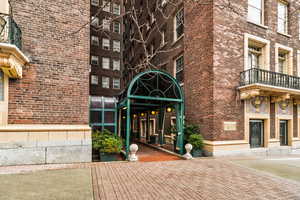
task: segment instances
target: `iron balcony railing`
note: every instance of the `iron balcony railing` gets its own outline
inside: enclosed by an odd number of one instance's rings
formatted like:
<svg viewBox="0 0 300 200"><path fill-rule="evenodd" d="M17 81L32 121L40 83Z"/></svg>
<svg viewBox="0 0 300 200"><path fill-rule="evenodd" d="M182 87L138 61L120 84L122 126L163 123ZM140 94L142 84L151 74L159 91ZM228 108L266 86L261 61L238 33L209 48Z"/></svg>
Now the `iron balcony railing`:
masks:
<svg viewBox="0 0 300 200"><path fill-rule="evenodd" d="M17 24L11 16L3 14L0 13L0 42L12 44L16 45L19 49L22 49L22 34L21 30Z"/></svg>
<svg viewBox="0 0 300 200"><path fill-rule="evenodd" d="M240 86L244 86L257 83L274 86L288 88L295 89L299 89L300 91L300 77L293 76L281 73L275 72L270 71L256 68L253 68L248 70L241 72L240 77Z"/></svg>

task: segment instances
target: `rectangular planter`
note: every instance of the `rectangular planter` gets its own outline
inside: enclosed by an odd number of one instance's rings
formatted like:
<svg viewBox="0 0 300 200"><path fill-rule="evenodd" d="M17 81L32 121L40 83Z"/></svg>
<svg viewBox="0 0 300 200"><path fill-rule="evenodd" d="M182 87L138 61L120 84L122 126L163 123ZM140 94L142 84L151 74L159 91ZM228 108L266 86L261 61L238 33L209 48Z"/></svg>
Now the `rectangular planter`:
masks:
<svg viewBox="0 0 300 200"><path fill-rule="evenodd" d="M120 154L118 153L107 153L99 152L100 154L100 161L103 162L118 161L120 156Z"/></svg>

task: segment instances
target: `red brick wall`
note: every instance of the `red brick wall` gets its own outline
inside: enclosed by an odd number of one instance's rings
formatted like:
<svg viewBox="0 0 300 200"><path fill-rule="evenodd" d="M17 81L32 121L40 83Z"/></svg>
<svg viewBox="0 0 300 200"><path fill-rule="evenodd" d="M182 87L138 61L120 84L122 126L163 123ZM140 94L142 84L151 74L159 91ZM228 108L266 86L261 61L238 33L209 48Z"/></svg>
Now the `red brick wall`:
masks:
<svg viewBox="0 0 300 200"><path fill-rule="evenodd" d="M14 124L88 124L89 72L89 25L73 35L69 33L79 30L82 25L89 21L90 13L90 7L89 2L85 1L72 0L68 1L50 0L37 1L27 0L21 1L11 0L13 9L14 18L21 28L23 33L23 52L29 57L31 61L30 65L23 69L23 78L18 80L10 80L9 87L9 123Z"/></svg>
<svg viewBox="0 0 300 200"><path fill-rule="evenodd" d="M214 79L213 68L213 37L212 33L213 29L213 12L212 5L203 5L195 3L188 3L186 2L184 6L185 8L185 29L184 48L185 64L184 83L186 111L186 115L187 123L197 124L200 126L200 130L206 139L214 139L214 113L213 84Z"/></svg>

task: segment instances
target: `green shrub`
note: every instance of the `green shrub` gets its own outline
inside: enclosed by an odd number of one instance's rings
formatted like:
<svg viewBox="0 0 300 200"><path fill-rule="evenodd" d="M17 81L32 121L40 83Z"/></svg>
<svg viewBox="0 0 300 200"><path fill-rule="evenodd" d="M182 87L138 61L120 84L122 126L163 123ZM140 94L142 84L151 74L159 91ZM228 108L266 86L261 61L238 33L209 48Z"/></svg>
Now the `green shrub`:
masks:
<svg viewBox="0 0 300 200"><path fill-rule="evenodd" d="M198 134L191 134L188 139L188 141L191 145L192 143L193 149L197 150L197 149L201 150L203 147L204 146L203 139L202 135Z"/></svg>
<svg viewBox="0 0 300 200"><path fill-rule="evenodd" d="M93 149L97 150L104 153L120 153L120 152L122 148L122 139L119 137L114 135L114 134L107 130L105 130L102 132L101 132L97 130L93 132L92 137L92 145Z"/></svg>
<svg viewBox="0 0 300 200"><path fill-rule="evenodd" d="M198 134L200 133L199 128L199 126L191 124L186 124L184 128L184 140L188 141L188 140L190 136L190 135L194 134Z"/></svg>

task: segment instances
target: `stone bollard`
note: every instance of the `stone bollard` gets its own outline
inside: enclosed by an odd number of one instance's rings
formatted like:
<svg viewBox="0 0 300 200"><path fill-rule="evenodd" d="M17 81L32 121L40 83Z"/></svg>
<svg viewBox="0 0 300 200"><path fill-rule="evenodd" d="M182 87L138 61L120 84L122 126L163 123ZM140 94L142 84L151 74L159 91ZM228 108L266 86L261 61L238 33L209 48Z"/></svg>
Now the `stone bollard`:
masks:
<svg viewBox="0 0 300 200"><path fill-rule="evenodd" d="M185 148L187 153L183 155L184 158L188 160L193 159L192 154L191 156L191 152L193 147L192 145L188 143L188 144L185 145Z"/></svg>
<svg viewBox="0 0 300 200"><path fill-rule="evenodd" d="M129 148L130 152L129 157L129 161L133 162L138 161L138 158L136 154L138 150L138 145L136 144L131 144Z"/></svg>

